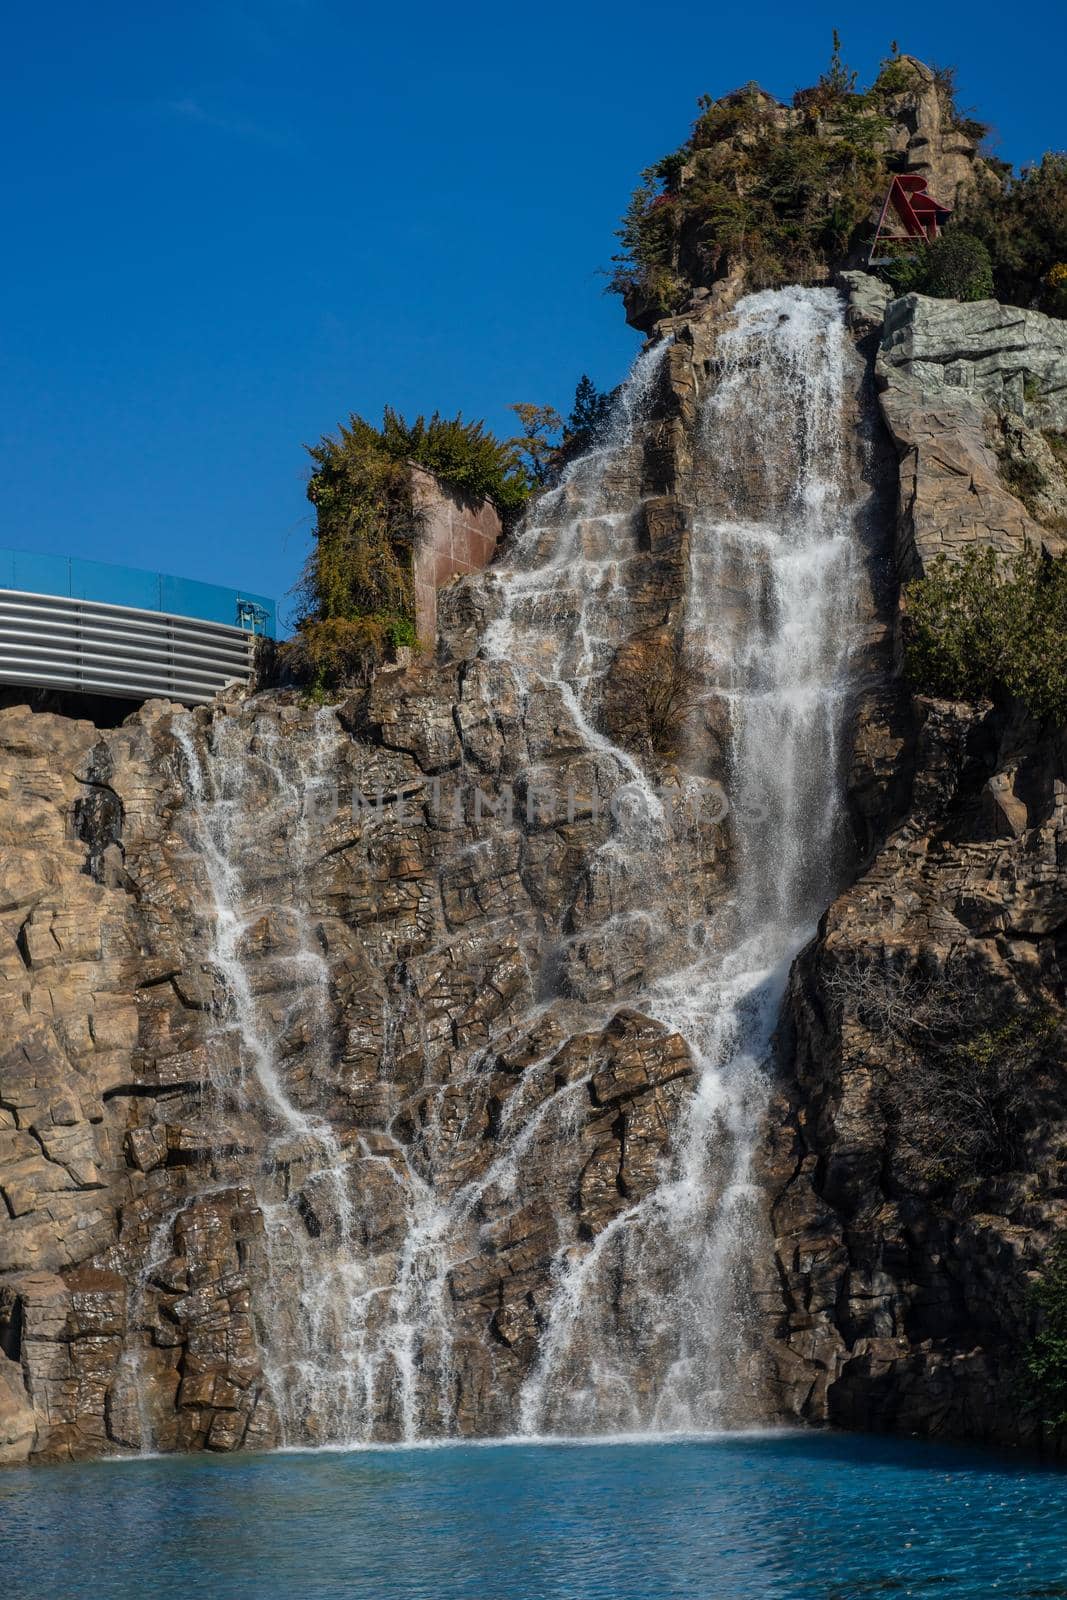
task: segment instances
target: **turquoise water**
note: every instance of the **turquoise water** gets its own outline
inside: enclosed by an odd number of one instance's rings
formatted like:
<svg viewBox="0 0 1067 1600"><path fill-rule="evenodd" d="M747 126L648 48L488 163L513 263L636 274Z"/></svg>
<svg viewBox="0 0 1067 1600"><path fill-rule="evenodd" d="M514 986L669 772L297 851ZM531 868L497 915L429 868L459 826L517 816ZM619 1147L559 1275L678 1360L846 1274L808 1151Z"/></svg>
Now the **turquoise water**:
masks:
<svg viewBox="0 0 1067 1600"><path fill-rule="evenodd" d="M851 1600L908 1596L971 1600L1067 1597L1067 1475L1014 1458L905 1442L794 1433L665 1443L502 1445L220 1458L202 1456L0 1471L0 1593L8 1600L124 1600L131 1596L273 1600L367 1597L376 1600L790 1600Z"/></svg>

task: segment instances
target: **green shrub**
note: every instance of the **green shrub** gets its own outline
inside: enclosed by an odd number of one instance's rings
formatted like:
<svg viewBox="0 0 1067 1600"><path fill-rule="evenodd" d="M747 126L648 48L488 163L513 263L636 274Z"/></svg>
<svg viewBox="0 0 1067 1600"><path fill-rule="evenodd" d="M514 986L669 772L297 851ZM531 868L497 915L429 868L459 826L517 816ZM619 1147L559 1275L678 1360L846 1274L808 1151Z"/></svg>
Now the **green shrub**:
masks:
<svg viewBox="0 0 1067 1600"><path fill-rule="evenodd" d="M966 701L1009 696L1018 698L1036 718L1061 723L1067 720L1067 556L1049 560L1032 548L1003 564L988 546L969 550L960 562L952 564L938 557L926 577L911 584L906 590L905 654L908 676L917 691Z"/></svg>
<svg viewBox="0 0 1067 1600"><path fill-rule="evenodd" d="M991 258L985 245L972 235L958 230L950 231L922 246L911 257L903 257L884 270L896 294L915 292L939 298L950 298L962 301L975 301L993 297L993 276Z"/></svg>
<svg viewBox="0 0 1067 1600"><path fill-rule="evenodd" d="M1045 276L1042 300L1043 309L1049 314L1067 319L1067 262L1060 261L1053 265Z"/></svg>
<svg viewBox="0 0 1067 1600"><path fill-rule="evenodd" d="M919 81L916 71L910 60L902 58L895 53L882 62L879 72L869 92L872 98L883 100L896 95L913 91L917 88Z"/></svg>
<svg viewBox="0 0 1067 1600"><path fill-rule="evenodd" d="M321 692L364 680L390 649L415 642L412 558L416 519L412 498L410 463L423 465L471 499L492 498L506 523L516 517L531 489L512 446L499 441L479 422L420 416L411 423L387 407L380 429L355 414L336 433L307 448L314 466L306 492L316 512L315 540L298 588L297 634L281 648L282 661L296 677Z"/></svg>
<svg viewBox="0 0 1067 1600"><path fill-rule="evenodd" d="M348 685L367 683L374 671L384 660L391 629L397 618L361 617L352 619L305 620L295 635L281 647L284 662L293 675L307 687L315 698L321 698Z"/></svg>
<svg viewBox="0 0 1067 1600"><path fill-rule="evenodd" d="M464 422L461 416L449 420L435 413L427 422L421 415L410 425L397 413L386 407L381 433L382 447L391 459L401 462L413 461L433 472L457 490L473 499L489 498L505 516L523 507L531 486L518 465L511 443L498 441L481 421Z"/></svg>
<svg viewBox="0 0 1067 1600"><path fill-rule="evenodd" d="M1061 1233L1051 1246L1040 1278L1030 1291L1030 1302L1038 1320L1038 1327L1024 1354L1024 1388L1028 1397L1040 1408L1042 1421L1053 1428L1067 1426L1067 1233Z"/></svg>
<svg viewBox="0 0 1067 1600"><path fill-rule="evenodd" d="M1057 316L1067 315L1067 293L1060 294L1061 283L1055 270L1067 260L1067 155L1047 153L1040 164L1027 168L1019 176L1005 175L998 181L984 183L960 206L959 224L984 242L990 253L996 297L1005 303L1037 308Z"/></svg>

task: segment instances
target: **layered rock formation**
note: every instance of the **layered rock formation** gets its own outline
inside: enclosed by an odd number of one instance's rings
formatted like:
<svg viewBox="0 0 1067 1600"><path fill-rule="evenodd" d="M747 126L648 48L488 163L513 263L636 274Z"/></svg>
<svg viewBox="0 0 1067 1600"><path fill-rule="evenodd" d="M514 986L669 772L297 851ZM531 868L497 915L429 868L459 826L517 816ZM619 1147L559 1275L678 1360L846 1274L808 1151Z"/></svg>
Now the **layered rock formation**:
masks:
<svg viewBox="0 0 1067 1600"><path fill-rule="evenodd" d="M793 974L782 1039L787 1081L771 1123L766 1155L788 1329L779 1380L796 1414L842 1425L1054 1445L1020 1383L1021 1356L1034 1325L1027 1290L1067 1222L1067 1055L1063 1025L1067 948L1067 749L1062 730L1035 727L1021 711L898 698L872 708L861 724L857 750L873 749L899 780L887 832L853 886L832 905ZM1064 324L988 302L966 306L908 296L884 309L878 285L852 274L852 321L876 340L880 405L901 463L895 562L903 579L921 575L931 559L981 544L1011 555L1028 542L1059 552L1062 532L1039 522L1010 491L992 443L1009 429L1026 439L1063 426ZM766 1296L770 1323L782 1314L776 1286Z"/></svg>
<svg viewBox="0 0 1067 1600"><path fill-rule="evenodd" d="M639 769L588 741L582 712L560 678L527 696L506 662L474 657L501 599L491 583L453 589L443 661L380 676L368 693L325 713L278 693L196 714L155 702L112 730L15 705L0 714L4 793L5 1048L0 1069L0 1189L7 1212L0 1238L0 1333L4 1355L0 1442L7 1455L78 1456L120 1449L220 1448L430 1431L495 1432L513 1420L518 1384L531 1368L561 1248L586 1244L655 1184L693 1067L684 1041L648 1016L618 1008L652 963L669 959L624 907L648 881L636 856L615 865L602 855L618 828L611 806ZM624 420L605 500L586 514L595 541L598 515L632 526L626 599L603 639L608 650L668 616L681 594L684 519L668 490L678 462L669 440L686 403L691 344L667 386L661 359L648 370L659 417L639 432ZM557 523L581 528L592 465L558 497ZM509 1163L510 1140L522 1144L522 1172Z"/></svg>
<svg viewBox="0 0 1067 1600"><path fill-rule="evenodd" d="M0 712L4 1044L0 1074L0 1459L380 1437L784 1418L1008 1437L1034 1431L1014 1400L1011 1350L1027 1330L1026 1282L1064 1218L1064 1104L1052 1033L1043 1034L1012 1112L1013 1153L979 1181L903 1138L899 1079L922 1049L883 1019L922 994L997 993L1002 1017L1062 1007L1067 915L1064 744L1002 713L911 701L896 674L897 583L942 549L1058 538L1009 492L993 436L1021 392L1029 435L1062 425L1062 345L1047 319L908 299L887 308L869 279L853 279L849 315L858 351L841 346L831 290L763 302L731 324L725 297L673 322L623 392L610 444L573 468L494 569L442 591L440 654L321 711L285 692L232 697L196 714L153 702L115 729L13 705ZM790 977L775 1079L740 1047L772 1024L798 928L842 887ZM743 741L758 739L771 799L769 828L718 800L754 769ZM758 944L770 978L728 966L788 881L782 941ZM746 695L770 707L792 688L808 722L737 720ZM819 584L803 591L770 537L787 523ZM848 774L848 808L832 804L838 762ZM786 599L809 626L781 632ZM815 678L783 678L790 652Z"/></svg>

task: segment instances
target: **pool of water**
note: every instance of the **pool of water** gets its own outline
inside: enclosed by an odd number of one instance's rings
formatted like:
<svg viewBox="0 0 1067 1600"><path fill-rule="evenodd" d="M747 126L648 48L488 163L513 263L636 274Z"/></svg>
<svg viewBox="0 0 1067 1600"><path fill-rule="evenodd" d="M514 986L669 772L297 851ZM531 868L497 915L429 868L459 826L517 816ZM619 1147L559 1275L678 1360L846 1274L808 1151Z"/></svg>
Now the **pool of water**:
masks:
<svg viewBox="0 0 1067 1600"><path fill-rule="evenodd" d="M514 1444L221 1458L198 1456L0 1471L0 1593L8 1600L124 1600L131 1596L273 1600L367 1597L374 1600L792 1600L852 1600L881 1596L1030 1600L1067 1596L1067 1475L1020 1459L919 1443L790 1433L662 1442Z"/></svg>

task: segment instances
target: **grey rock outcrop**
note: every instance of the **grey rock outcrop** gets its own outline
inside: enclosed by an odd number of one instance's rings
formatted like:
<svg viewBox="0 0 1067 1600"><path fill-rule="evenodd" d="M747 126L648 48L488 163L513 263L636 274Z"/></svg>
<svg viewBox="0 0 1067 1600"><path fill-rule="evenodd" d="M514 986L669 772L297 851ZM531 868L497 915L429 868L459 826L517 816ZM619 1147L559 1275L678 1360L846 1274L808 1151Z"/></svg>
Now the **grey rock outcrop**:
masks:
<svg viewBox="0 0 1067 1600"><path fill-rule="evenodd" d="M1059 320L988 301L967 304L911 294L888 303L876 370L883 416L896 445L900 461L898 567L903 580L921 575L934 556L957 558L966 548L984 544L1008 556L1030 545L1058 553L1064 546L1060 528L1038 520L1005 480L996 445L1003 436L1002 418L1011 416L1016 433L1034 441L1030 451L1048 451L1039 430L1061 430L1067 418L1067 331ZM857 314L869 327L875 292L860 274L848 275Z"/></svg>
<svg viewBox="0 0 1067 1600"><path fill-rule="evenodd" d="M967 303L910 294L892 302L886 312L879 362L879 373L889 385L901 379L925 401L971 397L987 410L1016 414L1036 428L1067 429L1067 325L1062 320L989 300Z"/></svg>

